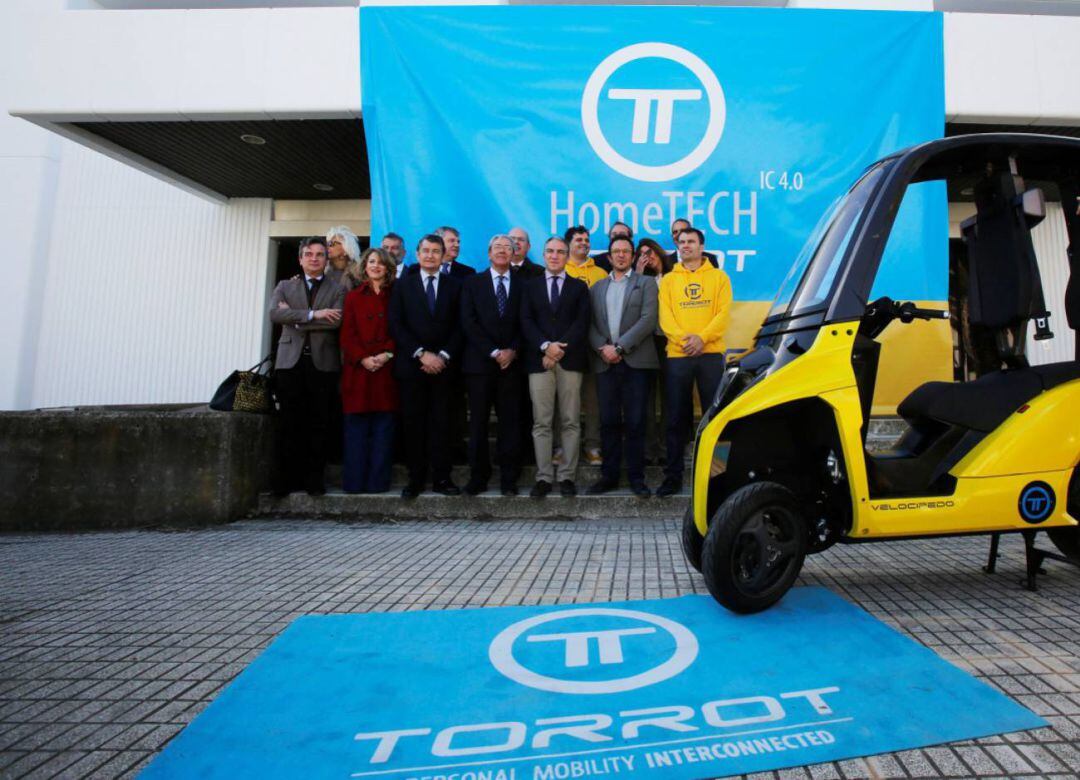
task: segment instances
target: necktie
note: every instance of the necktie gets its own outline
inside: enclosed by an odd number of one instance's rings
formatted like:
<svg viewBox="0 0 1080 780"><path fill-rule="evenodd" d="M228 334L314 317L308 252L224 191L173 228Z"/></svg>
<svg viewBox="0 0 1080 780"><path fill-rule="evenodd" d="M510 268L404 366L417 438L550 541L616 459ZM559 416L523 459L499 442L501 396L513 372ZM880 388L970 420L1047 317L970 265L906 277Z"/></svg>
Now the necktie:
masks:
<svg viewBox="0 0 1080 780"><path fill-rule="evenodd" d="M434 276L430 274L427 278L427 283L426 294L429 312L433 314L435 309L436 297L436 293L434 285Z"/></svg>
<svg viewBox="0 0 1080 780"><path fill-rule="evenodd" d="M441 267L441 272L444 274L450 274L450 262L444 262Z"/></svg>
<svg viewBox="0 0 1080 780"><path fill-rule="evenodd" d="M507 293L505 285L505 276L500 274L497 277L498 284L496 292L496 301L500 318L504 316L505 314L507 302Z"/></svg>
<svg viewBox="0 0 1080 780"><path fill-rule="evenodd" d="M315 299L317 295L318 290L321 283L320 279L311 278L307 287L307 295L309 307L313 308Z"/></svg>
<svg viewBox="0 0 1080 780"><path fill-rule="evenodd" d="M552 276L551 281L550 301L552 309L558 309L560 297L558 281L559 283L559 277Z"/></svg>

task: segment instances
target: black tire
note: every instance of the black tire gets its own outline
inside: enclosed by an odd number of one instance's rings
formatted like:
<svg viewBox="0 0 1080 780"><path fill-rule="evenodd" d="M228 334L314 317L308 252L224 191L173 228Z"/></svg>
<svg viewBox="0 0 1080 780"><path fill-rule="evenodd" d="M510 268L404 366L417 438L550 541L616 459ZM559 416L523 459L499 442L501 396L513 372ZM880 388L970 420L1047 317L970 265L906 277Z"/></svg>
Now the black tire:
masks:
<svg viewBox="0 0 1080 780"><path fill-rule="evenodd" d="M704 541L693 521L693 510L691 505L687 510L682 520L681 539L682 550L687 561L693 569L699 572L702 570L702 552Z"/></svg>
<svg viewBox="0 0 1080 780"><path fill-rule="evenodd" d="M755 613L768 608L781 599L795 582L805 560L807 544L806 523L795 495L783 485L771 482L759 482L739 488L725 500L711 520L702 551L702 572L710 593L725 607L737 613Z"/></svg>
<svg viewBox="0 0 1080 780"><path fill-rule="evenodd" d="M1074 561L1080 563L1080 527L1070 527L1068 528L1059 528L1047 529L1047 533L1051 540L1061 553ZM1067 503L1067 511L1074 518L1080 519L1080 469L1077 469L1071 478Z"/></svg>

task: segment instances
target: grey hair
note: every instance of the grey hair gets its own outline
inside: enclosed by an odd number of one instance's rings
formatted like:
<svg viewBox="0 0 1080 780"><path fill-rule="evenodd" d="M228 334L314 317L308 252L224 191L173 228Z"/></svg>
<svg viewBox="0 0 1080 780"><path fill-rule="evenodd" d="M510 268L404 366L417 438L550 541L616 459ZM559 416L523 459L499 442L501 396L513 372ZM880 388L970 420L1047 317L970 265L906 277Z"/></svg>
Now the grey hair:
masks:
<svg viewBox="0 0 1080 780"><path fill-rule="evenodd" d="M515 226L510 229L511 231L516 230L520 230L524 236L525 240L530 242L531 245L531 240L529 234L525 229L518 226Z"/></svg>
<svg viewBox="0 0 1080 780"><path fill-rule="evenodd" d="M435 230L435 234L441 237L445 237L446 232L452 233L460 239L460 232L455 228L451 226L445 225L440 227Z"/></svg>
<svg viewBox="0 0 1080 780"><path fill-rule="evenodd" d="M358 239L355 233L345 226L336 226L330 228L326 234L326 239L328 243L336 236L341 238L343 242L345 252L349 259L354 262L358 262L360 257L360 248Z"/></svg>
<svg viewBox="0 0 1080 780"><path fill-rule="evenodd" d="M504 239L510 243L511 251L512 253L516 245L513 239L509 235L503 234L496 234L489 240L488 249L489 254L494 244L497 240Z"/></svg>

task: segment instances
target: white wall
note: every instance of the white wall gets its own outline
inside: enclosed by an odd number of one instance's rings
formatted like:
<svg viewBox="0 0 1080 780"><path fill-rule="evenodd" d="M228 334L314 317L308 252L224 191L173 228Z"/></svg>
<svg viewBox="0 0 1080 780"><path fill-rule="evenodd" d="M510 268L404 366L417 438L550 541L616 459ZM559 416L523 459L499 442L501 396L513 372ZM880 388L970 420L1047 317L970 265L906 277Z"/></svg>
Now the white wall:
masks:
<svg viewBox="0 0 1080 780"><path fill-rule="evenodd" d="M72 143L65 146L56 196L56 214L50 244L37 360L29 406L38 407L100 404L205 402L230 370L249 367L260 358L268 314L264 309L272 267L268 259L271 201L267 199L235 199L224 205L201 199Z"/></svg>

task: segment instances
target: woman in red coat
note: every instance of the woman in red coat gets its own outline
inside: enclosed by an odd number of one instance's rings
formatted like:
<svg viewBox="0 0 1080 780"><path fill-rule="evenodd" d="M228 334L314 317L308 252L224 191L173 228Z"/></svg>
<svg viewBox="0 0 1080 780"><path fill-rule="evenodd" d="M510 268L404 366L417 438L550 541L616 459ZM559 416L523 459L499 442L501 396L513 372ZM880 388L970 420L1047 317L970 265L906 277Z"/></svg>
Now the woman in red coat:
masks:
<svg viewBox="0 0 1080 780"><path fill-rule="evenodd" d="M392 370L394 344L389 334L388 319L390 288L395 278L395 266L388 253L379 248L370 248L361 255L360 263L364 281L346 295L340 335L343 357L341 388L345 425L343 469L343 487L346 493L385 493L390 487L395 412L398 408L398 393Z"/></svg>

